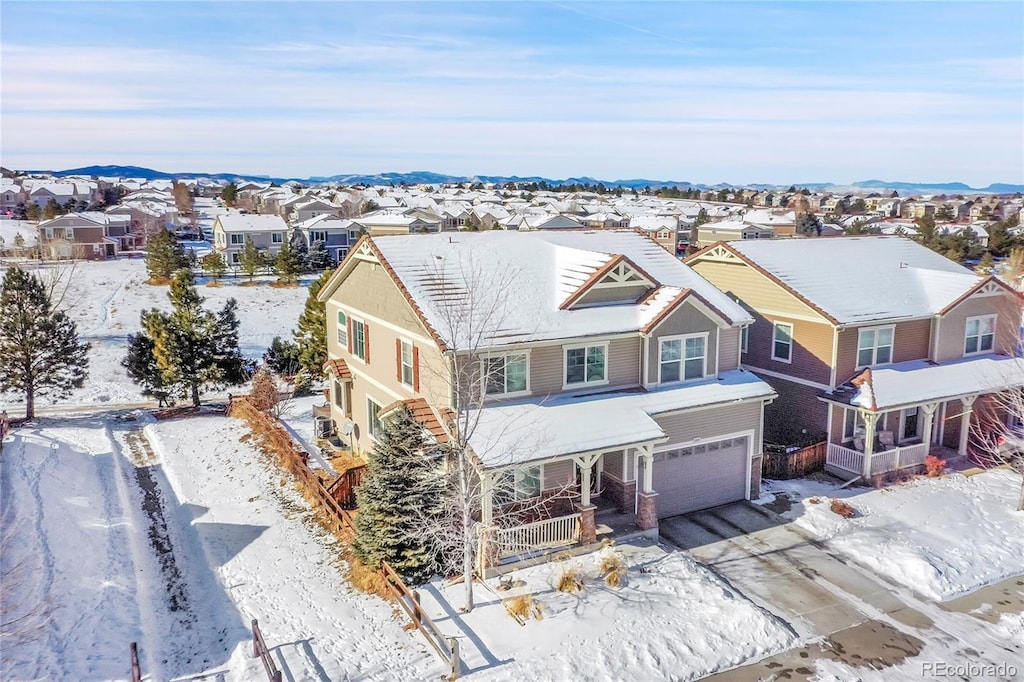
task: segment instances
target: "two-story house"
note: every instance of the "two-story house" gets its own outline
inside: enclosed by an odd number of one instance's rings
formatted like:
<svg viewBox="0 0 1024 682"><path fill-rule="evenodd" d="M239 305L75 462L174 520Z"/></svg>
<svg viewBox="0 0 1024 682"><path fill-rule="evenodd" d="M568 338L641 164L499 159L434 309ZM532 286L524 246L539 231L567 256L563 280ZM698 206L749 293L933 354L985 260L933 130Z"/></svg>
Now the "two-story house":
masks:
<svg viewBox="0 0 1024 682"><path fill-rule="evenodd" d="M742 341L742 365L772 385L779 397L765 413L765 438L782 444L819 436L828 440L826 462L829 469L844 477L870 476L921 465L932 449L966 454L977 399L1024 383L1024 363L1014 355L1020 341L1021 295L992 276L981 276L905 237L876 236L827 239L728 242L716 244L690 257L686 263L741 304L756 318Z"/></svg>
<svg viewBox="0 0 1024 682"><path fill-rule="evenodd" d="M450 233L416 236L364 236L318 295L327 307L331 409L336 428L356 453L371 449L381 422L397 405L406 404L440 442L458 435L471 447L482 485L480 522L493 528L498 557L513 553L522 525L508 522L508 506L570 488L576 509L553 509L530 526L541 548L594 542L596 504L657 535L657 519L759 495L763 406L776 395L769 385L739 367L741 336L753 318L740 306L652 240L631 230Z"/></svg>
<svg viewBox="0 0 1024 682"><path fill-rule="evenodd" d="M301 222L294 224L292 228L294 234L300 235L307 247L311 247L315 242L322 242L331 259L332 263L336 265L342 261L347 254L351 245L358 239L361 226L348 219L338 217L332 214L321 214Z"/></svg>
<svg viewBox="0 0 1024 682"><path fill-rule="evenodd" d="M118 221L98 212L70 213L38 223L39 245L41 257L55 259L78 259L99 260L116 257L121 243L117 235L122 233L127 229L124 221Z"/></svg>
<svg viewBox="0 0 1024 682"><path fill-rule="evenodd" d="M271 256L276 256L288 235L288 227L283 218L277 215L262 215L231 212L216 216L213 226L214 247L223 254L228 265L238 265L247 240L252 242L258 249L267 253Z"/></svg>

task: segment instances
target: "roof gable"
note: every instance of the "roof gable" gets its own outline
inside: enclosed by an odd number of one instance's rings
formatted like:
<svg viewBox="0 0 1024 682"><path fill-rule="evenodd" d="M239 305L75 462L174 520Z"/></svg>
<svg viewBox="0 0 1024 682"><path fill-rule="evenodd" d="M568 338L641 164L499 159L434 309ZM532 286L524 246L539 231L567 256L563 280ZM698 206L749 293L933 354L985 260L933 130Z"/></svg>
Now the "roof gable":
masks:
<svg viewBox="0 0 1024 682"><path fill-rule="evenodd" d="M563 310L587 305L584 300L586 294L597 289L615 290L620 294L605 298L602 302L606 304L629 302L634 303L658 285L651 276L625 256L621 254L614 254L607 264L596 271L558 307Z"/></svg>

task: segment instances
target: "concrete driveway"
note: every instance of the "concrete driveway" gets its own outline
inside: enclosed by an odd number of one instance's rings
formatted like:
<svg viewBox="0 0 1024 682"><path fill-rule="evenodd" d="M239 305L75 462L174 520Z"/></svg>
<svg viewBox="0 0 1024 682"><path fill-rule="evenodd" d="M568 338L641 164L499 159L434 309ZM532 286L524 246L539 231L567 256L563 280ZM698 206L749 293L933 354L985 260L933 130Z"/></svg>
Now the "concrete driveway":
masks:
<svg viewBox="0 0 1024 682"><path fill-rule="evenodd" d="M847 565L795 530L777 515L746 502L741 502L660 521L660 532L663 538L688 551L693 557L713 570L755 603L785 620L803 637L828 635L868 621L882 613L899 613L906 605L893 595L888 587L875 581L859 570ZM915 619L911 614L899 614L908 619Z"/></svg>

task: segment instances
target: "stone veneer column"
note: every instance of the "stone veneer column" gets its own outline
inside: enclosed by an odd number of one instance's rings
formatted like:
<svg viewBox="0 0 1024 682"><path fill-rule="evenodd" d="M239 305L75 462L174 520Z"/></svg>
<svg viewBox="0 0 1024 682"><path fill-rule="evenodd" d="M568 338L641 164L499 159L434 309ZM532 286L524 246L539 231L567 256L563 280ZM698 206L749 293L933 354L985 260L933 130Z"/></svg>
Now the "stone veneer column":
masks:
<svg viewBox="0 0 1024 682"><path fill-rule="evenodd" d="M580 537L579 541L581 545L588 545L596 542L596 526L595 515L596 505L579 505L577 508L581 515L580 520Z"/></svg>
<svg viewBox="0 0 1024 682"><path fill-rule="evenodd" d="M658 518L656 500L657 496L657 492L641 492L638 497L639 501L637 519L639 527L644 530L658 529Z"/></svg>
<svg viewBox="0 0 1024 682"><path fill-rule="evenodd" d="M619 513L633 513L636 509L636 496L637 484L635 480L621 483L621 497L617 500Z"/></svg>

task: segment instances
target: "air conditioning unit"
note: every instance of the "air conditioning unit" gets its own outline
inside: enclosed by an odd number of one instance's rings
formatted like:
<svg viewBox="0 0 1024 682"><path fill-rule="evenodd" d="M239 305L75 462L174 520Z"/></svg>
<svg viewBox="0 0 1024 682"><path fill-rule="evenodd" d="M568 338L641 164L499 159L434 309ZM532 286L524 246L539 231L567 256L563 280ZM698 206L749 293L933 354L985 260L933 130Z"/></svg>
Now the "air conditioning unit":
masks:
<svg viewBox="0 0 1024 682"><path fill-rule="evenodd" d="M333 428L332 422L330 418L326 416L318 416L314 418L314 430L315 438L322 439L326 439L332 434Z"/></svg>

